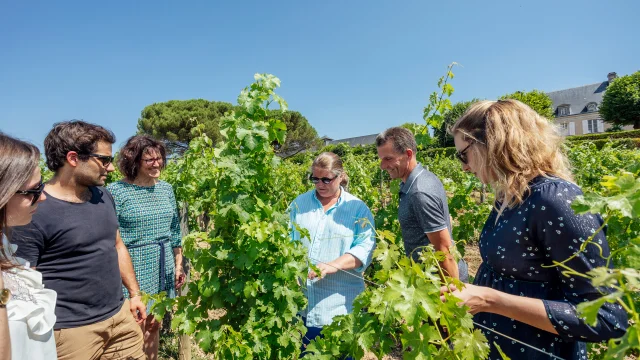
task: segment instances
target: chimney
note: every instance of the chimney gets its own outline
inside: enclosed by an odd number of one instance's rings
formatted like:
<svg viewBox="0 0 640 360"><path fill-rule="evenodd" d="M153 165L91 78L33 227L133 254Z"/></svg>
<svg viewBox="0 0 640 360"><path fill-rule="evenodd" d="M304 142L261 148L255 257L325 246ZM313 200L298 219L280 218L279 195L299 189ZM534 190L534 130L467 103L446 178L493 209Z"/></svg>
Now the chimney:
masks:
<svg viewBox="0 0 640 360"><path fill-rule="evenodd" d="M617 76L616 72L610 72L609 74L608 72L607 78L609 83L611 83L615 78L616 80Z"/></svg>

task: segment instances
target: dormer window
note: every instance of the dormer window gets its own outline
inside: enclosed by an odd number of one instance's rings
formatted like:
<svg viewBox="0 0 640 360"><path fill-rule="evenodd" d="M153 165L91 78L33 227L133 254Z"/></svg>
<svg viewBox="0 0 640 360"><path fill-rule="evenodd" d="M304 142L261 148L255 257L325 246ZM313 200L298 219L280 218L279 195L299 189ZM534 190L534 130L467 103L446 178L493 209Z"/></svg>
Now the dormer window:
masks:
<svg viewBox="0 0 640 360"><path fill-rule="evenodd" d="M592 103L587 104L587 111L589 112L593 112L597 111L597 104L594 102L590 102Z"/></svg>
<svg viewBox="0 0 640 360"><path fill-rule="evenodd" d="M562 105L558 106L558 116L566 116L570 115L570 105Z"/></svg>

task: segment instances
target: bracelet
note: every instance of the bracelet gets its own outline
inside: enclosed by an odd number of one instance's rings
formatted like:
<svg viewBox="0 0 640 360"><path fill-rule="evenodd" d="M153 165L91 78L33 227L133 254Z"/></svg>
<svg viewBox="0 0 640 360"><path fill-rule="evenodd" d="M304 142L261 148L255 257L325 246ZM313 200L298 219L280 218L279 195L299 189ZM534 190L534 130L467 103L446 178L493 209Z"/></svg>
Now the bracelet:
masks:
<svg viewBox="0 0 640 360"><path fill-rule="evenodd" d="M133 292L129 294L129 299L136 297L141 295L141 292L139 291L135 291L137 292Z"/></svg>

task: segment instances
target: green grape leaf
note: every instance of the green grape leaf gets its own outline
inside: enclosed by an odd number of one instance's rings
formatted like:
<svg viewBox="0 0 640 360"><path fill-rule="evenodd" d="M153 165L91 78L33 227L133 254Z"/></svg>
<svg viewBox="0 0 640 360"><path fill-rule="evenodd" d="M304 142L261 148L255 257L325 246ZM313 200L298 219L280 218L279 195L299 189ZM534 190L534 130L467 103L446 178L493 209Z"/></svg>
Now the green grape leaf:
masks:
<svg viewBox="0 0 640 360"><path fill-rule="evenodd" d="M453 336L453 344L455 352L462 355L461 359L486 359L489 354L490 350L486 337L479 329L476 329L471 332L465 332L455 333Z"/></svg>

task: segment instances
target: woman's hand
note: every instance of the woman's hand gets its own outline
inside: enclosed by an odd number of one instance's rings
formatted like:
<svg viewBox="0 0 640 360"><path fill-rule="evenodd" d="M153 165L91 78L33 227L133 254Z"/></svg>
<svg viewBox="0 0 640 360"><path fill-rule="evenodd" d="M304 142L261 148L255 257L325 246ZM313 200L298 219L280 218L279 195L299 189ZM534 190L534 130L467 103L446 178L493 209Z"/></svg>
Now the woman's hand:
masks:
<svg viewBox="0 0 640 360"><path fill-rule="evenodd" d="M178 267L180 268L176 268L175 273L175 288L176 290L180 288L184 285L186 279L186 275L183 271L182 267Z"/></svg>
<svg viewBox="0 0 640 360"><path fill-rule="evenodd" d="M186 278L186 274L184 272L183 267L183 263L182 248L178 247L173 249L175 261L175 289L177 290L182 287L185 282Z"/></svg>
<svg viewBox="0 0 640 360"><path fill-rule="evenodd" d="M450 293L454 296L462 300L462 302L457 304L469 306L469 311L472 314L483 312L488 312L490 308L490 301L493 289L486 287L469 284L465 284L465 286L462 290L458 290L456 286L450 283L449 288L445 286L441 287L441 300L446 302L445 293Z"/></svg>
<svg viewBox="0 0 640 360"><path fill-rule="evenodd" d="M326 276L330 274L336 273L339 270L337 266L331 263L319 263L318 262L317 267L321 272L320 278L324 278ZM317 277L319 277L318 276L315 271L311 270L309 270L308 277L309 279L313 279Z"/></svg>

